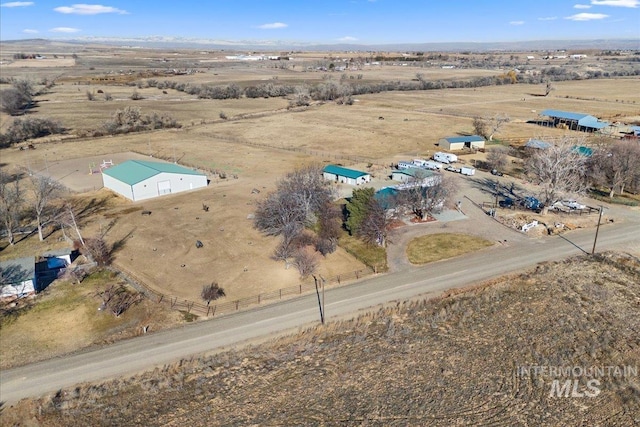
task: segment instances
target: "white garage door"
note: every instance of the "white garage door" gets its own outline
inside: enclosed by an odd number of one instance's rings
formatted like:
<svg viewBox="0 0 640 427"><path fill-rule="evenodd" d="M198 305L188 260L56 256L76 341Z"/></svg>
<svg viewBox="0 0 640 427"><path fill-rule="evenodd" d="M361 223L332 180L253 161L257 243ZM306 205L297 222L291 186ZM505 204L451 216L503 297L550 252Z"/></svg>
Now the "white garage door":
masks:
<svg viewBox="0 0 640 427"><path fill-rule="evenodd" d="M158 182L158 193L159 195L170 194L171 192L171 184L169 180L165 181Z"/></svg>

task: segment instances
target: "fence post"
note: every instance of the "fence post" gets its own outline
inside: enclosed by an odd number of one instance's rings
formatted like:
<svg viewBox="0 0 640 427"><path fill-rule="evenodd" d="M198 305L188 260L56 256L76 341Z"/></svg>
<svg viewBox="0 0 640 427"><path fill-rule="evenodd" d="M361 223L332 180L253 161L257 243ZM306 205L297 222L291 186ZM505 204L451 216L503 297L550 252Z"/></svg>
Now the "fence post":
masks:
<svg viewBox="0 0 640 427"><path fill-rule="evenodd" d="M279 291L279 299L282 299L282 288L280 288Z"/></svg>
<svg viewBox="0 0 640 427"><path fill-rule="evenodd" d="M337 276L337 281L340 286L341 281L340 276L340 275Z"/></svg>
<svg viewBox="0 0 640 427"><path fill-rule="evenodd" d="M299 292L301 295L302 291L302 284L299 284Z"/></svg>
<svg viewBox="0 0 640 427"><path fill-rule="evenodd" d="M236 312L239 308L239 300L236 300L235 302Z"/></svg>
<svg viewBox="0 0 640 427"><path fill-rule="evenodd" d="M258 294L257 298L258 302L259 305L261 302L261 294Z"/></svg>
<svg viewBox="0 0 640 427"><path fill-rule="evenodd" d="M211 308L209 305L207 308L207 315L206 315L208 318Z"/></svg>
<svg viewBox="0 0 640 427"><path fill-rule="evenodd" d="M357 269L355 272L356 279L359 279L359 272Z"/></svg>

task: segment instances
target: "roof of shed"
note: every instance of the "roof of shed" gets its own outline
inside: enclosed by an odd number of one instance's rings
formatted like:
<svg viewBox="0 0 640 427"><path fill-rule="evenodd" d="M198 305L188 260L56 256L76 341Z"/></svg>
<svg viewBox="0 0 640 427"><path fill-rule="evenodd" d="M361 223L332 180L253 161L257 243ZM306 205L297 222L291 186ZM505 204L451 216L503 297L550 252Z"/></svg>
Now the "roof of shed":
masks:
<svg viewBox="0 0 640 427"><path fill-rule="evenodd" d="M449 142L452 143L469 142L473 142L484 141L486 140L482 137L477 135L473 135L469 136L448 137L444 138Z"/></svg>
<svg viewBox="0 0 640 427"><path fill-rule="evenodd" d="M369 175L368 173L351 169L350 169L335 165L328 165L324 167L323 172L346 177L348 178L355 179L360 178L358 177Z"/></svg>
<svg viewBox="0 0 640 427"><path fill-rule="evenodd" d="M10 284L19 283L34 278L35 274L35 257L25 257L4 261L0 261L0 269L5 280Z"/></svg>
<svg viewBox="0 0 640 427"><path fill-rule="evenodd" d="M204 175L197 171L180 166L176 164L137 160L129 160L107 169L103 170L103 173L130 185L133 185L152 177L160 173L166 173L192 175Z"/></svg>

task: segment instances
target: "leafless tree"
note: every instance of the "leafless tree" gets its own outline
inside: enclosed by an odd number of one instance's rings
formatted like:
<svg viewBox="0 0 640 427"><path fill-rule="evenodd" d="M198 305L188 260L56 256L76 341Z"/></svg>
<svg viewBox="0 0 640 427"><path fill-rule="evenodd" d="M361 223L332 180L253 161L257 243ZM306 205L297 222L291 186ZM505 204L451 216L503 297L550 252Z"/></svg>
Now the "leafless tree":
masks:
<svg viewBox="0 0 640 427"><path fill-rule="evenodd" d="M317 218L317 213L332 197L332 192L327 182L322 177L321 168L317 165L311 165L297 170L289 174L277 184L276 191L268 195L266 199L258 203L255 215L255 224L257 228L269 235L280 235L286 232L294 235L306 225L314 223Z"/></svg>
<svg viewBox="0 0 640 427"><path fill-rule="evenodd" d="M543 96L547 97L550 93L551 91L555 90L555 88L552 84L550 80L547 80L546 82L545 91L545 95Z"/></svg>
<svg viewBox="0 0 640 427"><path fill-rule="evenodd" d="M21 187L18 178L10 175L0 170L0 213L7 235L8 242L12 247L15 243L15 237L14 232L19 223L20 219L21 210L24 203L24 195Z"/></svg>
<svg viewBox="0 0 640 427"><path fill-rule="evenodd" d="M640 178L640 146L637 142L629 140L617 141L612 145L604 146L600 147L594 154L591 160L591 171L597 183L607 187L611 198L614 196L616 191L623 195L626 186L630 186Z"/></svg>
<svg viewBox="0 0 640 427"><path fill-rule="evenodd" d="M491 122L489 135L488 137L489 141L492 141L495 134L499 132L503 125L510 121L510 117L505 114L498 114L494 116Z"/></svg>
<svg viewBox="0 0 640 427"><path fill-rule="evenodd" d="M55 181L45 176L33 175L32 174L31 179L33 196L32 203L33 212L36 218L40 242L44 240L42 227L47 224L48 220L45 220L43 217L52 202L62 191L62 187ZM56 215L52 212L51 219Z"/></svg>
<svg viewBox="0 0 640 427"><path fill-rule="evenodd" d="M81 253L89 256L100 266L105 266L111 264L111 249L102 236L96 236L85 239L84 242L80 248Z"/></svg>
<svg viewBox="0 0 640 427"><path fill-rule="evenodd" d="M129 308L142 300L142 294L138 293L130 292L124 285L120 284L121 285L112 285L97 294L102 300L102 309L109 310L114 316L118 317L124 313Z"/></svg>
<svg viewBox="0 0 640 427"><path fill-rule="evenodd" d="M452 176L438 176L430 185L416 185L399 191L397 197L397 204L401 207L408 209L419 219L425 219L428 215L432 214L447 205L451 205L451 201L458 189L457 182Z"/></svg>
<svg viewBox="0 0 640 427"><path fill-rule="evenodd" d="M317 269L318 265L318 256L315 250L312 246L306 246L298 249L295 254L293 263L297 268L300 274L303 279L314 273Z"/></svg>
<svg viewBox="0 0 640 427"><path fill-rule="evenodd" d="M22 93L18 90L14 88L10 88L0 91L0 109L6 113L10 115L16 115L20 114L23 110L28 101Z"/></svg>
<svg viewBox="0 0 640 427"><path fill-rule="evenodd" d="M548 207L562 197L566 195L581 193L586 189L587 178L587 158L574 147L581 145L582 140L565 137L554 145L547 148L539 150L525 161L525 171L528 177L541 188L541 200L545 206L542 214L547 212Z"/></svg>
<svg viewBox="0 0 640 427"><path fill-rule="evenodd" d="M488 165L490 169L503 170L507 163L507 158L508 148L501 146L496 146L487 152L486 160Z"/></svg>
<svg viewBox="0 0 640 427"><path fill-rule="evenodd" d="M213 282L208 285L204 285L201 294L201 298L207 302L208 305L212 301L220 298L226 296L224 289L220 287L217 282Z"/></svg>
<svg viewBox="0 0 640 427"><path fill-rule="evenodd" d="M487 120L481 117L477 116L473 118L473 125L474 133L485 138L488 138L488 124Z"/></svg>

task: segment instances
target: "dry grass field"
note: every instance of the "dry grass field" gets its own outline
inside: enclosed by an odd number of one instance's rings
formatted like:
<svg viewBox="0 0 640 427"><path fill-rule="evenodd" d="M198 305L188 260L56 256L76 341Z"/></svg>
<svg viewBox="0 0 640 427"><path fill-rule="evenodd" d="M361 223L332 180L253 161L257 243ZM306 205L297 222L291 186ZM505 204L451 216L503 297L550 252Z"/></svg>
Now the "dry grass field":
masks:
<svg viewBox="0 0 640 427"><path fill-rule="evenodd" d="M418 426L487 425L503 426L556 425L630 426L640 424L640 260L625 254L609 253L596 257L581 256L564 262L542 264L533 270L430 301L417 301L396 305L349 320L336 322L249 348L184 361L132 377L95 384L85 384L35 400L26 400L4 409L0 423L7 426L114 425L177 426L243 425L376 426ZM589 379L598 380L596 397L551 395L553 380L563 383L574 378L523 370L535 367L563 368L626 367L630 369L577 377L576 393L584 393Z"/></svg>
<svg viewBox="0 0 640 427"><path fill-rule="evenodd" d="M268 259L276 241L259 235L248 218L258 200L273 188L277 179L298 166L311 162L335 162L363 168L371 162L373 175L380 174L383 166L402 157L431 155L440 137L472 132L472 117L508 113L512 119L496 137L520 139L566 135L569 131L541 127L529 123L543 108L556 108L621 118L637 116L640 96L637 79L598 80L558 82L549 97L532 96L541 93L544 87L521 84L478 88L384 93L356 96L353 106L322 102L300 110L287 110L286 98L216 100L200 99L179 91L126 85L167 69L195 67L196 73L165 78L195 84L257 84L263 82L320 82L327 77L338 81L340 74L306 70L321 61L335 61L336 54L323 53L300 55L283 69L273 62L245 63L225 61L223 52L131 50L91 46L51 46L45 60L10 61L11 48L3 50L3 76L20 78L51 75L51 68L35 66L43 61L68 61L72 52L77 54L75 65L58 69L59 82L37 98L37 106L29 115L58 119L68 130L68 135L47 137L35 142L36 150L2 149L2 164L8 170L31 170L52 176L89 200L111 197L100 191L100 175L89 175L90 164L152 156L207 171L213 180L207 189L136 204L114 196L95 215L82 219L88 235L108 228L107 239L120 245L115 261L139 275L156 290L197 301L201 285L217 279L232 299L296 284L298 273ZM144 114L163 112L175 118L183 128L99 138L76 138L72 137L98 127L125 106L139 106ZM427 68L398 65L368 66L345 74L362 74L362 81L413 80L418 71L428 79L455 79L492 75L503 71L491 69L457 69ZM361 264L341 250L321 262L321 273L329 276L363 268ZM2 251L2 259L25 253L20 244ZM98 89L113 95L112 102L102 99ZM12 120L4 114L0 117L3 130ZM229 178L221 181L212 171L224 171ZM144 98L136 101L129 99L134 89ZM154 211L150 218L139 215L142 208ZM195 239L205 243L204 249L195 249ZM213 209L206 214L201 208L203 202ZM90 101L85 92L95 93L95 101ZM30 251L39 244L21 245ZM31 61L26 69L19 66L24 61ZM366 163L353 164L355 156ZM218 117L223 110L229 119ZM49 239L58 239L57 231Z"/></svg>
<svg viewBox="0 0 640 427"><path fill-rule="evenodd" d="M115 262L133 272L158 291L198 302L202 285L218 280L230 300L299 283L297 272L269 259L277 240L258 234L249 218L257 201L271 191L279 178L296 167L310 162L337 163L368 169L380 180L384 180L384 166L403 157L431 155L440 137L473 132L472 118L508 113L512 120L495 137L524 141L530 137L583 136L570 131L540 127L526 122L537 118L540 110L551 107L621 119L639 116L640 99L637 78L582 80L553 83L556 89L547 97L533 96L543 92L543 86L518 84L477 88L384 93L356 96L353 105L339 105L334 102L315 103L306 108L287 110L287 98L214 100L200 99L183 92L146 87L143 82L150 78L202 84L316 83L329 79L339 81L342 74L307 70L348 54L314 53L302 54L287 63L264 61L254 63L225 61L226 52L169 51L68 45L62 43L45 46L3 46L0 68L4 77L39 79L55 77L58 83L36 97L36 105L27 116L59 119L68 133L32 141L36 150L19 150L17 145L0 151L4 171L33 171L55 177L88 203L95 201L91 214L80 218L85 236L105 232L109 242L118 246ZM134 204L101 189L100 175L89 175L90 165L106 160L120 161L151 156L207 171L212 181L207 189ZM100 126L117 110L129 106L139 106L144 114L155 112L170 114L183 128L97 138L76 137ZM425 67L396 65L363 66L361 70L345 72L347 80L360 74L364 83L393 80L412 81L418 71L427 79L460 79L501 74L505 70L464 68L446 69L436 65ZM362 269L363 265L341 249L320 262L320 273L327 277ZM54 230L44 243L37 242L33 236L0 252L1 259L37 253L59 244L60 232ZM37 68L41 60L12 61L12 53L32 50L64 62L76 53L75 66ZM13 118L1 113L0 129L6 130ZM184 75L164 74L174 69L195 71ZM129 98L135 89L144 98L136 101ZM109 93L114 99L107 102L98 90ZM150 217L139 215L142 209L153 211ZM227 179L220 179L213 171L226 173ZM212 207L208 213L201 209L203 202ZM195 247L196 239L204 243L202 250ZM95 93L95 100L89 101L86 92ZM27 67L21 67L22 61L31 61ZM229 119L219 118L222 111Z"/></svg>

